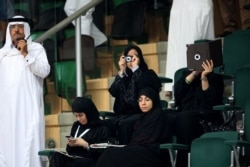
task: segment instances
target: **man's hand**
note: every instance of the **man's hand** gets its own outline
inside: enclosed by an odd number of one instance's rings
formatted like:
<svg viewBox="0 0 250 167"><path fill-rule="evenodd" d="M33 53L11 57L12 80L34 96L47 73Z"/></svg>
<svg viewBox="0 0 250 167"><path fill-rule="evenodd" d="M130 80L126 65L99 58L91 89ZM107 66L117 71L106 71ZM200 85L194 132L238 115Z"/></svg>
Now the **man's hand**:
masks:
<svg viewBox="0 0 250 167"><path fill-rule="evenodd" d="M16 46L19 51L20 49L21 54L25 57L26 57L28 53L27 48L27 43L25 39L21 39L17 41L17 46Z"/></svg>

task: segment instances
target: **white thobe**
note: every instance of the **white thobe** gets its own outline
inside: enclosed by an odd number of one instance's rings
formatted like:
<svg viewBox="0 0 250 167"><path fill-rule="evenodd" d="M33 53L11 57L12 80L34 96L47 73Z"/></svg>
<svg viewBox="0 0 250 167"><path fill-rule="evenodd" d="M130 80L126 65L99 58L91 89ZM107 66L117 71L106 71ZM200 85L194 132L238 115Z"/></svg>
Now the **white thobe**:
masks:
<svg viewBox="0 0 250 167"><path fill-rule="evenodd" d="M102 44L107 41L107 37L99 30L93 22L93 20L92 13L94 12L94 8L90 8L86 13L86 14L81 16L81 34L88 35L92 36L94 38L94 42L95 46L97 46ZM90 0L67 0L65 3L64 10L67 15L68 16L69 16L74 13L81 8L90 2L92 1ZM75 22L72 23L75 25Z"/></svg>
<svg viewBox="0 0 250 167"><path fill-rule="evenodd" d="M213 8L213 4L212 0L173 0L172 9L171 7L170 17L168 37L167 55L166 64L166 77L174 79L174 75L175 71L183 67L187 67L186 44L193 44L195 40L199 40L203 39L214 40L214 23ZM165 84L164 90L171 91L173 83Z"/></svg>
<svg viewBox="0 0 250 167"><path fill-rule="evenodd" d="M39 150L44 149L45 143L45 129L44 114L43 91L43 80L50 73L50 68L44 48L40 44L32 42L28 46L28 55L24 58L16 48L4 48L0 50L0 125L0 167L41 167L41 158L38 154Z"/></svg>

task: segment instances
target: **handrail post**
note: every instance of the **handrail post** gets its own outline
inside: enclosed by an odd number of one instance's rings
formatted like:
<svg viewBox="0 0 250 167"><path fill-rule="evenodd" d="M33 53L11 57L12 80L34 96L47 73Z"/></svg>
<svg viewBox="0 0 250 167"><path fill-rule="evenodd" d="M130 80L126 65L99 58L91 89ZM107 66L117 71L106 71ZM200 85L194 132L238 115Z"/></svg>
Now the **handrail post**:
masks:
<svg viewBox="0 0 250 167"><path fill-rule="evenodd" d="M33 41L40 43L41 43L45 40L50 36L56 33L60 30L70 24L74 19L76 23L75 26L75 39L76 47L75 45L76 53L76 89L76 95L80 97L82 96L83 75L82 74L82 60L81 36L81 15L85 14L90 8L94 7L98 4L104 0L91 0L89 3L82 7L74 13L63 20L54 26L36 39Z"/></svg>
<svg viewBox="0 0 250 167"><path fill-rule="evenodd" d="M54 26L36 39L33 41L40 43L42 42L52 35L56 33L60 30L65 27L69 24L74 20L80 16L86 13L90 8L94 7L103 1L104 0L91 0L90 2L78 10L74 13L63 20Z"/></svg>
<svg viewBox="0 0 250 167"><path fill-rule="evenodd" d="M76 53L75 51L76 55L76 82L77 86L76 84L77 90L76 88L76 93L78 97L82 97L82 86L83 82L82 77L82 65L83 67L82 60L82 56L81 56L82 54L81 41L82 43L81 38L81 16L79 16L75 21L75 38L76 42L75 40L76 46L75 45Z"/></svg>

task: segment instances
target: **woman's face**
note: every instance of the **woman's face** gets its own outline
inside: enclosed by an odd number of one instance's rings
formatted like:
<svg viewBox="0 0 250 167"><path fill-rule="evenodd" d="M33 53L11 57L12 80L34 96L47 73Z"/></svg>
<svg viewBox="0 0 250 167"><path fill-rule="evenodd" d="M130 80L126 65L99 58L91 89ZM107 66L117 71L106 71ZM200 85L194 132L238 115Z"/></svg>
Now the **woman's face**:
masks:
<svg viewBox="0 0 250 167"><path fill-rule="evenodd" d="M139 62L138 53L135 49L131 49L126 56L127 56L131 57L131 61L130 62L126 62L128 67L131 68L133 67L133 63L135 63L136 62L138 66Z"/></svg>
<svg viewBox="0 0 250 167"><path fill-rule="evenodd" d="M88 122L87 118L85 113L81 112L81 113L74 112L73 114L74 114L78 122L83 125L86 125Z"/></svg>
<svg viewBox="0 0 250 167"><path fill-rule="evenodd" d="M145 113L150 111L152 109L153 105L153 101L151 99L144 95L141 95L138 100L140 109L141 109L141 111Z"/></svg>

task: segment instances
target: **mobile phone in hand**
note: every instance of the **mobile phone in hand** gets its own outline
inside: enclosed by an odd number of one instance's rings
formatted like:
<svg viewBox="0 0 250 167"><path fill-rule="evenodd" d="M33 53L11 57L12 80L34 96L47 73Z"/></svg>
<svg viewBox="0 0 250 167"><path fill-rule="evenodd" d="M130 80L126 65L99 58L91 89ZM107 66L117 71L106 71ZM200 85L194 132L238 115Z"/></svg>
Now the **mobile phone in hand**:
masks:
<svg viewBox="0 0 250 167"><path fill-rule="evenodd" d="M66 136L66 138L70 141L76 140L77 139L71 136Z"/></svg>

